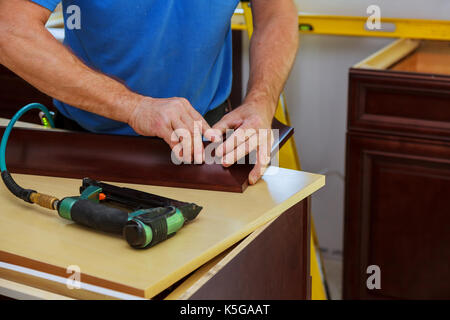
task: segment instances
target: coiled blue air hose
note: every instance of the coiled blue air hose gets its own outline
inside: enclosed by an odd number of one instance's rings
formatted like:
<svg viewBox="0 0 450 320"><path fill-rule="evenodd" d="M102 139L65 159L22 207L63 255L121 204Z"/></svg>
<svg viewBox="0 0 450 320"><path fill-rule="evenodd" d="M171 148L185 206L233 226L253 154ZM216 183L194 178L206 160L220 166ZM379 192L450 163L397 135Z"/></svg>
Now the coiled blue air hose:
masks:
<svg viewBox="0 0 450 320"><path fill-rule="evenodd" d="M7 169L6 162L6 148L8 140L10 134L12 129L21 116L30 110L34 109L38 109L42 111L47 119L51 127L54 128L54 124L53 119L49 111L46 107L41 104L37 103L32 103L25 106L18 111L10 121L7 126L5 130L1 141L0 148L0 164L1 176L5 184L10 191L15 195L25 201L30 202L29 198L31 193L35 192L34 190L24 189L16 184Z"/></svg>

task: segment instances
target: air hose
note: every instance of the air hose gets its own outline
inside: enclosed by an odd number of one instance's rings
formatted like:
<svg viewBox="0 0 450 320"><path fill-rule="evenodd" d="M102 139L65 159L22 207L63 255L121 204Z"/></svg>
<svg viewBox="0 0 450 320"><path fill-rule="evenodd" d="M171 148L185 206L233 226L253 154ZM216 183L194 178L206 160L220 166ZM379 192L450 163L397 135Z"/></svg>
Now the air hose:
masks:
<svg viewBox="0 0 450 320"><path fill-rule="evenodd" d="M33 103L27 105L19 110L10 121L5 130L0 145L0 166L2 179L9 191L19 198L29 203L34 203L49 209L56 209L56 205L59 200L55 197L39 193L37 191L23 188L16 183L7 169L6 164L6 148L10 133L15 124L23 114L33 109L38 109L42 111L46 119L52 128L54 128L54 124L53 119L48 109L40 103Z"/></svg>
<svg viewBox="0 0 450 320"><path fill-rule="evenodd" d="M138 248L149 248L171 237L188 222L196 218L202 208L192 203L186 203L135 190L110 185L87 178L83 179L83 185L80 189L80 196L68 197L60 199L52 196L39 193L31 189L24 189L16 183L6 168L6 146L12 129L19 118L25 113L32 109L38 109L42 111L44 125L54 128L54 123L50 112L41 104L33 103L22 108L11 120L5 129L0 146L0 166L2 179L9 191L19 198L29 203L33 203L45 208L57 211L60 217L97 230L110 233L122 234L131 247ZM103 200L111 205L102 204Z"/></svg>

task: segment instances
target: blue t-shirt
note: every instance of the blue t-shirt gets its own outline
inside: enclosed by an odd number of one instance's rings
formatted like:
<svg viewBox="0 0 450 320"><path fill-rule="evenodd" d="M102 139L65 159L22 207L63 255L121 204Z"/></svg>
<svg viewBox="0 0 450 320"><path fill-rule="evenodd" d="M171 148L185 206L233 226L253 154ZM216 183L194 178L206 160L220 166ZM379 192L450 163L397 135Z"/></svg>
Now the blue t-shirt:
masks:
<svg viewBox="0 0 450 320"><path fill-rule="evenodd" d="M65 22L75 11L66 12L69 6L75 5L80 8L80 29L69 30L66 22L64 42L81 60L94 69L122 81L133 91L143 95L158 98L185 97L202 115L223 103L229 96L231 89L232 75L231 18L239 0L62 0ZM91 132L131 135L137 134L128 125L55 101L55 105L62 114L74 120ZM53 11L59 0L31 0Z"/></svg>

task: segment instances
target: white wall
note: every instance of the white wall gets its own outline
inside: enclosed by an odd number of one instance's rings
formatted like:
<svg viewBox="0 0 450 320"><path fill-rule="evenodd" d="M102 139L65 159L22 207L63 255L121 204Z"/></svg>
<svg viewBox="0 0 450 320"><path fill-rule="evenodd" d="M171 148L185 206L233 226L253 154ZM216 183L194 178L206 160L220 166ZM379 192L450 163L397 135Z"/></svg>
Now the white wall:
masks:
<svg viewBox="0 0 450 320"><path fill-rule="evenodd" d="M327 185L313 197L312 210L319 238L320 245L324 252L324 256L340 258L342 252L343 230L343 212L345 153L345 141L347 109L348 68L389 43L393 39L341 37L311 35L301 35L301 45L296 62L285 91L291 118L296 131L295 135L303 170L327 175ZM297 0L299 9L303 12L343 15L367 16L366 9L370 4L380 5L382 16L403 18L450 19L450 0L444 0L323 0ZM244 52L248 52L248 41L244 40ZM248 55L243 58L247 65Z"/></svg>

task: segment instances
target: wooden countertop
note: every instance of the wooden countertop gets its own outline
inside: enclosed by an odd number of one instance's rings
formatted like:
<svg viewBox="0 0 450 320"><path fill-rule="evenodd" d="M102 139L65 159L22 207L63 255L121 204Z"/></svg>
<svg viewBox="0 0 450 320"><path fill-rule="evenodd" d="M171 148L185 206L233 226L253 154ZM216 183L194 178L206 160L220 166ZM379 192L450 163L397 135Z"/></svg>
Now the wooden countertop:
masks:
<svg viewBox="0 0 450 320"><path fill-rule="evenodd" d="M81 282L147 298L151 298L222 252L255 230L278 216L288 208L321 188L325 182L325 176L271 167L263 178L257 185L250 187L242 194L140 185L118 184L180 200L194 202L204 207L197 219L183 228L172 238L148 250L138 250L130 248L124 240L117 236L97 232L70 222L58 217L55 211L46 210L19 200L9 193L2 183L0 190L0 201L2 210L0 216L0 261L67 278L66 269L69 265L76 265L81 268ZM18 184L26 188L30 188L60 197L77 195L81 180L25 175L14 175Z"/></svg>

